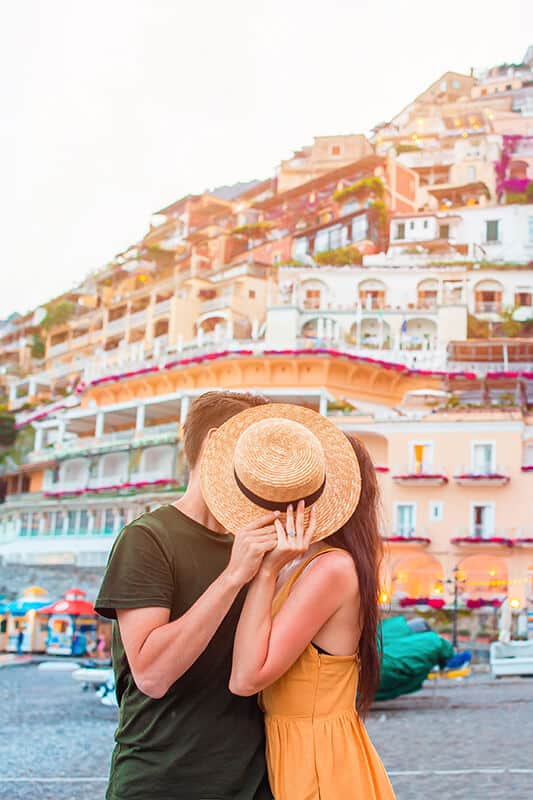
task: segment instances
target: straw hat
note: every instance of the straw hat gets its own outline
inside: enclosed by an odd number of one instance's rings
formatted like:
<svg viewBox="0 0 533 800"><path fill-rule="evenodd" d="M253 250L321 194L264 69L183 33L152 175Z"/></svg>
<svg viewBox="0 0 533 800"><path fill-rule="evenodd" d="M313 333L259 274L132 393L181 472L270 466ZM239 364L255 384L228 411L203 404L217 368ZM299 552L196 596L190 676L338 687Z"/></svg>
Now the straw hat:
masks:
<svg viewBox="0 0 533 800"><path fill-rule="evenodd" d="M317 532L313 540L317 541L334 533L350 518L359 500L361 479L358 461L349 440L331 421L315 412L301 406L271 403L248 409L232 417L217 430L207 443L201 465L201 485L204 499L215 518L230 532L236 532L259 516L275 509L285 513L288 503L296 504L300 499L305 499L307 524L311 506L316 510Z"/></svg>

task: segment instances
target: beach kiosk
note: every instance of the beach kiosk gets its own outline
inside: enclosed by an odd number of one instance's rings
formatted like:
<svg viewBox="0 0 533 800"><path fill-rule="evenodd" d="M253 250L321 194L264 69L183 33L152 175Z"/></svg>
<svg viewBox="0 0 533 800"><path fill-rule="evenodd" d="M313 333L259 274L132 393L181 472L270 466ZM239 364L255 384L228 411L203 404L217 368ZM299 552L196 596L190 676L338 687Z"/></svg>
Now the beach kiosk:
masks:
<svg viewBox="0 0 533 800"><path fill-rule="evenodd" d="M7 604L4 599L5 598L0 598L0 652L5 652L7 648L7 635L8 613L8 608Z"/></svg>
<svg viewBox="0 0 533 800"><path fill-rule="evenodd" d="M20 597L8 604L8 612L7 635L8 639L7 648L8 652L44 652L46 639L46 626L43 631L42 622L37 616L37 611L51 601L45 590L38 586L30 586L25 589Z"/></svg>
<svg viewBox="0 0 533 800"><path fill-rule="evenodd" d="M80 656L93 653L96 649L97 629L97 615L91 603L86 600L86 594L82 589L72 588L67 591L63 598L38 610L39 618L47 617L47 628L46 653L53 655Z"/></svg>

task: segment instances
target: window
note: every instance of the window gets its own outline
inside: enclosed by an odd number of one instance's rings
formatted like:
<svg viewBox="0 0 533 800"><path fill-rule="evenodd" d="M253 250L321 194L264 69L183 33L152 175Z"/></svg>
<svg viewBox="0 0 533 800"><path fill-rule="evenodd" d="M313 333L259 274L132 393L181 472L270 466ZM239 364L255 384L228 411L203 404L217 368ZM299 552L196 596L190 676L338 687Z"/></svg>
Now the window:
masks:
<svg viewBox="0 0 533 800"><path fill-rule="evenodd" d="M473 470L475 474L487 475L494 471L494 447L492 443L478 443L473 445Z"/></svg>
<svg viewBox="0 0 533 800"><path fill-rule="evenodd" d="M22 493L28 493L30 490L30 481L29 476L23 474L21 488Z"/></svg>
<svg viewBox="0 0 533 800"><path fill-rule="evenodd" d="M256 291L251 289L248 291L248 295L249 299L255 299L256 295Z"/></svg>
<svg viewBox="0 0 533 800"><path fill-rule="evenodd" d="M368 219L365 213L356 217L352 221L352 242L356 242L361 241L367 238L368 228Z"/></svg>
<svg viewBox="0 0 533 800"><path fill-rule="evenodd" d="M448 239L450 235L450 227L447 223L443 225L439 225L439 239Z"/></svg>
<svg viewBox="0 0 533 800"><path fill-rule="evenodd" d="M528 242L533 245L533 216L529 216L528 219Z"/></svg>
<svg viewBox="0 0 533 800"><path fill-rule="evenodd" d="M423 222L423 228L426 229L428 228L429 222L426 218Z"/></svg>
<svg viewBox="0 0 533 800"><path fill-rule="evenodd" d="M400 536L409 538L415 534L415 516L416 508L415 504L402 504L404 503L396 505L396 528L395 533Z"/></svg>
<svg viewBox="0 0 533 800"><path fill-rule="evenodd" d="M79 534L86 534L88 531L88 525L89 521L88 510L84 509L80 511L79 526Z"/></svg>
<svg viewBox="0 0 533 800"><path fill-rule="evenodd" d="M321 289L307 289L305 293L304 308L309 309L319 309L321 306Z"/></svg>
<svg viewBox="0 0 533 800"><path fill-rule="evenodd" d="M470 183L471 182L475 181L477 176L476 167L474 166L468 166L467 173L467 179Z"/></svg>
<svg viewBox="0 0 533 800"><path fill-rule="evenodd" d="M443 502L433 501L429 505L429 518L430 522L439 522L443 520Z"/></svg>
<svg viewBox="0 0 533 800"><path fill-rule="evenodd" d="M65 519L64 515L62 511L57 511L55 514L54 526L51 532L55 535L62 535L64 527Z"/></svg>
<svg viewBox="0 0 533 800"><path fill-rule="evenodd" d="M293 257L297 260L303 258L307 254L308 250L308 241L307 237L302 237L296 239L294 243L293 250Z"/></svg>
<svg viewBox="0 0 533 800"><path fill-rule="evenodd" d="M485 224L486 224L486 228L485 239L486 243L495 242L500 242L499 231L499 220L487 220Z"/></svg>
<svg viewBox="0 0 533 800"><path fill-rule="evenodd" d="M405 223L399 223L396 228L396 234L395 238L398 239L405 239Z"/></svg>
<svg viewBox="0 0 533 800"><path fill-rule="evenodd" d="M117 530L121 530L126 524L127 520L127 511L123 508L117 509Z"/></svg>
<svg viewBox="0 0 533 800"><path fill-rule="evenodd" d="M38 514L32 512L31 519L30 536L37 536L39 533L39 527L40 519Z"/></svg>
<svg viewBox="0 0 533 800"><path fill-rule="evenodd" d="M106 509L104 513L104 534L112 534L114 531L114 509Z"/></svg>
<svg viewBox="0 0 533 800"><path fill-rule="evenodd" d="M410 221L409 226L410 230L414 230L415 226L415 222L414 221Z"/></svg>
<svg viewBox="0 0 533 800"><path fill-rule="evenodd" d="M72 535L77 534L77 522L78 512L74 510L69 510L67 513L67 534Z"/></svg>
<svg viewBox="0 0 533 800"><path fill-rule="evenodd" d="M339 145L333 145L331 148L331 155L334 156L340 156L341 154L341 146Z"/></svg>
<svg viewBox="0 0 533 800"><path fill-rule="evenodd" d="M494 535L494 510L492 504L473 504L472 510L471 535L476 538L489 538Z"/></svg>
<svg viewBox="0 0 533 800"><path fill-rule="evenodd" d="M20 536L26 536L29 531L29 515L26 511L20 515Z"/></svg>
<svg viewBox="0 0 533 800"><path fill-rule="evenodd" d="M454 89L458 89L460 88L460 84L458 80L454 80L452 85Z"/></svg>
<svg viewBox="0 0 533 800"><path fill-rule="evenodd" d="M529 291L519 291L515 293L515 306L520 307L530 307L532 304L532 293Z"/></svg>
<svg viewBox="0 0 533 800"><path fill-rule="evenodd" d="M424 474L430 472L432 467L432 452L433 448L431 443L413 443L411 451L411 460L410 469L416 474Z"/></svg>

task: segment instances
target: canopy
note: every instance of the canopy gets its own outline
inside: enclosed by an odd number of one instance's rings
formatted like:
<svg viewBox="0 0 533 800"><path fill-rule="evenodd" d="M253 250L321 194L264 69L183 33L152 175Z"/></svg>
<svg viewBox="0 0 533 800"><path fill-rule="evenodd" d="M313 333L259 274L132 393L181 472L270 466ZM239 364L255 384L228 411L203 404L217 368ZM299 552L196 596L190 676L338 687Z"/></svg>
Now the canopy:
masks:
<svg viewBox="0 0 533 800"><path fill-rule="evenodd" d="M387 700L419 690L430 671L437 665L443 667L454 652L450 643L432 631L414 633L403 616L383 620L381 625L382 641L382 664L380 685L375 700Z"/></svg>
<svg viewBox="0 0 533 800"><path fill-rule="evenodd" d="M54 614L65 614L73 616L88 615L97 616L93 606L90 602L83 600L76 600L72 601L65 599L61 599L51 604L40 608L38 613L51 615Z"/></svg>
<svg viewBox="0 0 533 800"><path fill-rule="evenodd" d="M62 598L52 604L44 606L39 609L39 614L64 614L72 616L89 615L97 616L92 604L85 599L86 594L83 590L76 588L72 588L67 590Z"/></svg>

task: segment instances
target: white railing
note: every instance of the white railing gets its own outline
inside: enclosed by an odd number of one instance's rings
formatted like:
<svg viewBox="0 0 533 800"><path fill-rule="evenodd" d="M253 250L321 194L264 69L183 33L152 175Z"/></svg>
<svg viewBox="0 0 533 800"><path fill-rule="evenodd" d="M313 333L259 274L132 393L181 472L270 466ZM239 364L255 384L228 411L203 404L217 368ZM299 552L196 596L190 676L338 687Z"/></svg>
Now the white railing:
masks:
<svg viewBox="0 0 533 800"><path fill-rule="evenodd" d="M396 465L392 470L392 478L413 478L413 480L417 480L418 476L431 478L432 477L446 477L446 473L444 467L427 462L429 463L415 464L414 463L408 464Z"/></svg>
<svg viewBox="0 0 533 800"><path fill-rule="evenodd" d="M489 539L493 538L512 539L518 537L521 529L519 527L497 528L488 524L472 524L468 526L462 526L456 529L454 536L451 538L456 538Z"/></svg>
<svg viewBox="0 0 533 800"><path fill-rule="evenodd" d="M203 302L200 307L200 311L202 314L221 309L228 307L231 303L233 297L233 293L228 293L220 296Z"/></svg>
<svg viewBox="0 0 533 800"><path fill-rule="evenodd" d="M154 315L159 315L168 312L170 309L171 304L171 300L167 299L159 302L154 305L153 310Z"/></svg>
<svg viewBox="0 0 533 800"><path fill-rule="evenodd" d="M506 465L498 464L472 464L468 465L462 465L454 470L454 477L463 477L475 479L478 478L482 478L509 477L509 470Z"/></svg>
<svg viewBox="0 0 533 800"><path fill-rule="evenodd" d="M129 315L126 318L128 321L130 328L146 323L147 314L146 310L142 310Z"/></svg>
<svg viewBox="0 0 533 800"><path fill-rule="evenodd" d="M396 537L400 537L405 539L422 538L429 538L426 529L420 526L408 525L398 525L392 532L386 532L382 534L385 538Z"/></svg>
<svg viewBox="0 0 533 800"><path fill-rule="evenodd" d="M47 358L62 354L68 351L71 345L71 344L68 340L54 345L50 345L47 352Z"/></svg>
<svg viewBox="0 0 533 800"><path fill-rule="evenodd" d="M440 348L422 350L402 349L397 347L388 349L387 348L347 345L343 340L320 340L319 344L312 339L299 336L296 340L296 348L307 349L311 352L315 349L320 348L332 349L365 358L371 358L404 365L410 368L433 369L439 370L446 368L446 349Z"/></svg>
<svg viewBox="0 0 533 800"><path fill-rule="evenodd" d="M126 326L128 318L128 314L121 317L108 322L105 326L105 331L106 335L111 334L109 333L117 332L124 329Z"/></svg>

